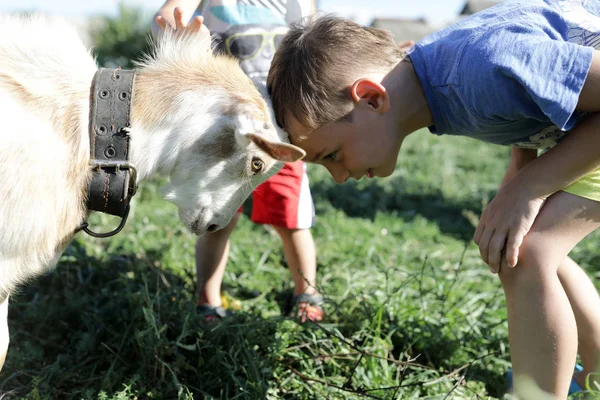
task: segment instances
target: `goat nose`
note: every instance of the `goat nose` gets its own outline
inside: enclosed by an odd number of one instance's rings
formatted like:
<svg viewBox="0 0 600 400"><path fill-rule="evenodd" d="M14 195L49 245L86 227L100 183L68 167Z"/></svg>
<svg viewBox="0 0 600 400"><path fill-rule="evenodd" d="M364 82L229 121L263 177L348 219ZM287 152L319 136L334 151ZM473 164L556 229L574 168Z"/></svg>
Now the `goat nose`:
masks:
<svg viewBox="0 0 600 400"><path fill-rule="evenodd" d="M214 224L210 224L207 229L208 232L214 232L218 229L218 225Z"/></svg>

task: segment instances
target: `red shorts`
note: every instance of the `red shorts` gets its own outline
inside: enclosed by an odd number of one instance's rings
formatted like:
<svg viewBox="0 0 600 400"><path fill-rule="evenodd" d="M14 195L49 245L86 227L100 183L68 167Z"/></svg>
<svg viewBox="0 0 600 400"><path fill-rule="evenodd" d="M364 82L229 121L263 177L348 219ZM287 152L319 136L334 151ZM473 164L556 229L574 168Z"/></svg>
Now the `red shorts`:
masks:
<svg viewBox="0 0 600 400"><path fill-rule="evenodd" d="M273 225L293 229L306 229L312 227L314 220L314 207L308 183L308 179L304 162L298 161L293 163L285 163L282 169L275 175L256 188L253 195L251 220L256 223Z"/></svg>

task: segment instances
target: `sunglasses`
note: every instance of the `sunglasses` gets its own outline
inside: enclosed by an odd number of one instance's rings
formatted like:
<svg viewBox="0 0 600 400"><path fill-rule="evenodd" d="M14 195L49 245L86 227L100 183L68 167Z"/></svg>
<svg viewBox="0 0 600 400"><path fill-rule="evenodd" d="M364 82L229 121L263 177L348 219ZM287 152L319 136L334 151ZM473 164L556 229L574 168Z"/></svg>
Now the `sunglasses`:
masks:
<svg viewBox="0 0 600 400"><path fill-rule="evenodd" d="M269 44L273 52L275 51L281 42L285 35L281 33L272 33L266 32L264 33L237 33L230 36L225 40L225 48L228 53L237 58L243 61L247 61L256 57L264 47L265 45Z"/></svg>

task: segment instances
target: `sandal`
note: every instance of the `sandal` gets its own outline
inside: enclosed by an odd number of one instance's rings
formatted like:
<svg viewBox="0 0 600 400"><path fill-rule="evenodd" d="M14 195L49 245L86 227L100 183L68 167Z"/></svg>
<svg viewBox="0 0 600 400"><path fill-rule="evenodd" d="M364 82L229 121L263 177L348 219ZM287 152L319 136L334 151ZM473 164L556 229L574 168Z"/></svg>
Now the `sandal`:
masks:
<svg viewBox="0 0 600 400"><path fill-rule="evenodd" d="M305 321L319 322L323 319L324 313L321 306L324 301L323 297L319 294L309 294L304 293L293 297L293 303L296 310L295 317L304 323ZM291 316L294 316L293 311Z"/></svg>
<svg viewBox="0 0 600 400"><path fill-rule="evenodd" d="M577 392L583 391L582 387L576 382L574 378L572 378L570 385L568 394L571 395ZM512 391L513 385L512 386L513 380L513 376L512 369L510 369L506 374L506 378L508 385L508 391ZM583 371L583 367L578 364L576 364L574 369L574 373L580 372Z"/></svg>
<svg viewBox="0 0 600 400"><path fill-rule="evenodd" d="M211 323L219 321L224 319L228 315L227 310L220 306L213 306L209 304L200 304L202 305L197 305L196 310L200 316L202 316L206 322Z"/></svg>

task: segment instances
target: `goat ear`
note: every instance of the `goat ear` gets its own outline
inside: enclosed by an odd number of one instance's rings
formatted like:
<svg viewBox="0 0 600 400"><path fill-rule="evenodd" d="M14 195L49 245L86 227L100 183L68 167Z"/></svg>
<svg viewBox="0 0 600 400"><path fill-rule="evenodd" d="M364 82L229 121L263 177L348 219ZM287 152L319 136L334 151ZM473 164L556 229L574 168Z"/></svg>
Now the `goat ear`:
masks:
<svg viewBox="0 0 600 400"><path fill-rule="evenodd" d="M300 148L290 144L270 141L256 134L249 133L243 136L245 136L257 146L271 157L279 161L290 162L301 160L307 154Z"/></svg>
<svg viewBox="0 0 600 400"><path fill-rule="evenodd" d="M236 128L235 133L235 138L238 144L241 148L244 148L248 146L251 142L248 136L248 134L240 132L240 130Z"/></svg>

